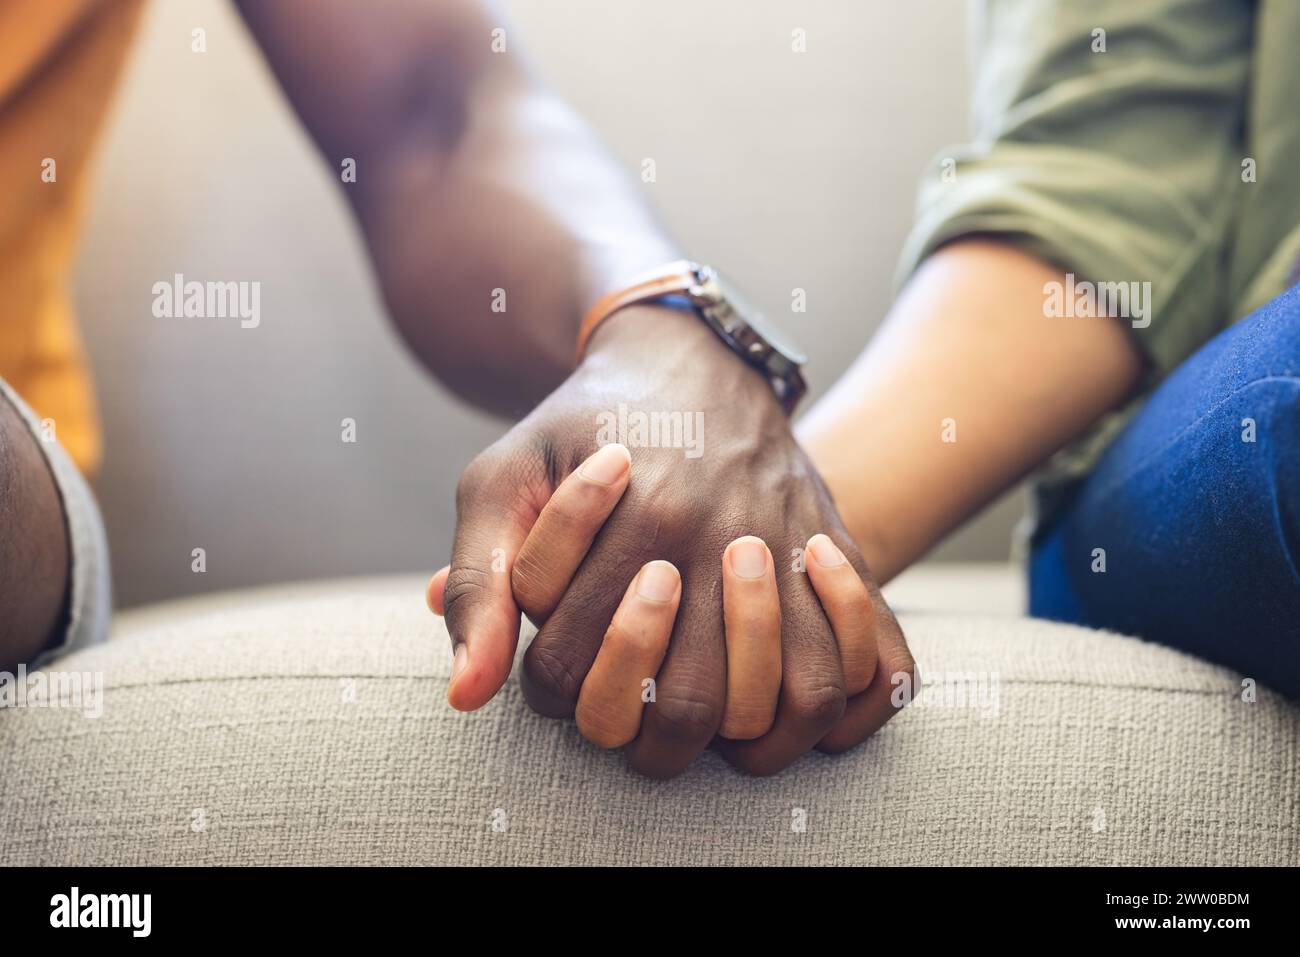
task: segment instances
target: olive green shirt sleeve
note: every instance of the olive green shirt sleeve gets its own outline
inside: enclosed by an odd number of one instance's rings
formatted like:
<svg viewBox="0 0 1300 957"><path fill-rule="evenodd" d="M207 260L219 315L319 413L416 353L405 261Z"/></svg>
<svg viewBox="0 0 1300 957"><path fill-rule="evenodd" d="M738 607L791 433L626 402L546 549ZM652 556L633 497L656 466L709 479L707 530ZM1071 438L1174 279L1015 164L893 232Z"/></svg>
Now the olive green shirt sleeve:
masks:
<svg viewBox="0 0 1300 957"><path fill-rule="evenodd" d="M936 247L967 234L993 234L1069 271L1081 282L1150 282L1149 324L1125 322L1158 376L1172 369L1225 323L1225 245L1239 194L1254 11L1250 0L986 0L973 16L976 68L972 141L940 152L922 182L915 225L905 245L898 277L901 284Z"/></svg>

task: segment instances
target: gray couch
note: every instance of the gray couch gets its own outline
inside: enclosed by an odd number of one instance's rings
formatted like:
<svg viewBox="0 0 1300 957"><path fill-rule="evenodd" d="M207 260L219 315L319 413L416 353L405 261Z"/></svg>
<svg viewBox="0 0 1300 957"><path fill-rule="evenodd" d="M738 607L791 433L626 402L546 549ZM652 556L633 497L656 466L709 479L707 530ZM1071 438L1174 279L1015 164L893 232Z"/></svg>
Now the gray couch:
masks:
<svg viewBox="0 0 1300 957"><path fill-rule="evenodd" d="M837 758L813 753L774 779L736 774L711 751L676 781L650 782L581 740L571 723L541 719L526 708L514 683L479 714L455 714L443 702L451 658L441 624L422 605L423 578L359 579L190 599L121 615L109 644L67 656L49 668L103 673L102 717L92 718L71 707L0 710L0 864L432 864L497 863L564 864L1297 864L1300 856L1300 711L1265 689L1245 701L1240 677L1173 651L1124 637L1029 620L1014 614L1023 599L1011 568L930 566L908 574L888 589L929 683L921 698L864 747Z"/></svg>

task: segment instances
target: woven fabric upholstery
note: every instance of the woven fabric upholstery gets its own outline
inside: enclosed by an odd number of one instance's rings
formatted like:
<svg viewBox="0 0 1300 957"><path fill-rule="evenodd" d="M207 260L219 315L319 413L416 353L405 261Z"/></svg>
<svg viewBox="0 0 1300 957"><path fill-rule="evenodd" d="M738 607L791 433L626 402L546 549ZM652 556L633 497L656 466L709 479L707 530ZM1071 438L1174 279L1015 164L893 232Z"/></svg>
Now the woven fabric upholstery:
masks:
<svg viewBox="0 0 1300 957"><path fill-rule="evenodd" d="M1243 702L1239 677L1169 650L1131 639L1012 617L904 612L900 617L925 672L997 676L996 708L923 696L867 745L840 757L812 754L778 777L757 780L734 772L711 751L678 780L657 783L631 773L621 759L583 743L572 723L539 718L526 707L514 682L479 714L455 714L443 702L451 659L444 630L422 605L423 580L408 577L238 594L124 616L112 641L62 658L49 668L102 672L106 689L99 719L62 707L0 710L0 864L495 864L1103 864L1294 864L1300 861L1300 722L1297 708L1262 688L1253 703Z"/></svg>

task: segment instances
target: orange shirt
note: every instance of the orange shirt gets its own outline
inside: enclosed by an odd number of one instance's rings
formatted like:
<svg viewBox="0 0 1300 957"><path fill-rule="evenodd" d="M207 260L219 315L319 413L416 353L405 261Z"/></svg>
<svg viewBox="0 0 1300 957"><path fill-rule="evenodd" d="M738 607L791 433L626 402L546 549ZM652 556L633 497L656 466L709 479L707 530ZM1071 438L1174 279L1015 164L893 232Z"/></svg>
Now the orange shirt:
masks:
<svg viewBox="0 0 1300 957"><path fill-rule="evenodd" d="M101 447L93 388L71 305L69 277L83 205L88 159L139 18L144 0L4 0L0 5L0 373L42 418L53 419L55 435L84 472L93 472L99 463Z"/></svg>

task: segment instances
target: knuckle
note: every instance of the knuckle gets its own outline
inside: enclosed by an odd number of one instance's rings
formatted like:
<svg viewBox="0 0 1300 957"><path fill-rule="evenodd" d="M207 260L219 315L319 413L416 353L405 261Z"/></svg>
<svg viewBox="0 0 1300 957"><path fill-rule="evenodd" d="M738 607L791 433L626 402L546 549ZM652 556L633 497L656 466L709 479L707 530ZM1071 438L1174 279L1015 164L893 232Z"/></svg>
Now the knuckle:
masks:
<svg viewBox="0 0 1300 957"><path fill-rule="evenodd" d="M847 701L844 688L837 684L823 684L804 689L792 690L789 703L791 713L801 724L830 729L843 716Z"/></svg>
<svg viewBox="0 0 1300 957"><path fill-rule="evenodd" d="M622 747L635 737L637 729L624 716L611 713L609 709L591 705L584 699L580 699L575 715L578 728L583 737L594 745L606 749L614 749Z"/></svg>
<svg viewBox="0 0 1300 957"><path fill-rule="evenodd" d="M651 706L656 731L671 742L696 743L712 738L722 721L722 706L720 701L700 692L669 692L661 689L657 701Z"/></svg>
<svg viewBox="0 0 1300 957"><path fill-rule="evenodd" d="M458 479L456 489L456 504L458 511L462 511L471 505L477 497L480 490L486 486L496 468L487 451L475 457L462 472Z"/></svg>
<svg viewBox="0 0 1300 957"><path fill-rule="evenodd" d="M617 614L607 630L603 643L615 647L621 652L639 661L645 661L662 657L668 643L667 629L671 627L671 621L666 626L644 615L624 611Z"/></svg>
<svg viewBox="0 0 1300 957"><path fill-rule="evenodd" d="M485 569L461 564L450 569L446 580L444 594L445 617L453 628L461 611L490 589L490 572Z"/></svg>
<svg viewBox="0 0 1300 957"><path fill-rule="evenodd" d="M554 486L550 476L554 468L554 457L549 444L543 440L529 440L513 431L473 458L459 476L456 489L456 503L459 514L476 504L493 489L509 489L511 498L539 505L548 499Z"/></svg>
<svg viewBox="0 0 1300 957"><path fill-rule="evenodd" d="M728 707L719 735L734 740L753 740L761 737L770 730L774 716L771 708L763 708L758 706L742 707Z"/></svg>
<svg viewBox="0 0 1300 957"><path fill-rule="evenodd" d="M535 641L526 654L523 666L531 683L544 693L554 698L572 703L577 701L585 673L581 673L571 657L555 650L555 646L549 642L541 644Z"/></svg>

